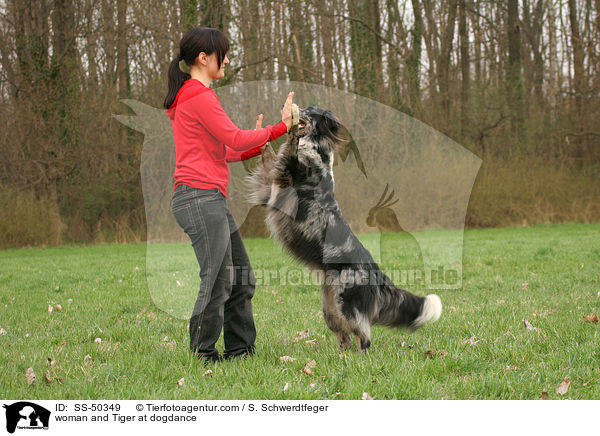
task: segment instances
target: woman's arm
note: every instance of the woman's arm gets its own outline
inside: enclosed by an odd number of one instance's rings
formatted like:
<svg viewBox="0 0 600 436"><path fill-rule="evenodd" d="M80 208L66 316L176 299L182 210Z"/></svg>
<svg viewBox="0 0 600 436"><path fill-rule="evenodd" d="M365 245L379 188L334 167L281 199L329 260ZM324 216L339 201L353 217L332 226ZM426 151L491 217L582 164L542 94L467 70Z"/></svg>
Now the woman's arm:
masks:
<svg viewBox="0 0 600 436"><path fill-rule="evenodd" d="M258 146L264 145L267 141L275 139L287 132L287 125L282 121L274 125L269 125L257 130L243 130L238 128L231 120L221 106L220 102L214 90L210 89L202 90L195 96L184 103L187 107L193 117L198 120L206 130L218 140L233 150L241 152L250 150Z"/></svg>
<svg viewBox="0 0 600 436"><path fill-rule="evenodd" d="M227 146L226 146L226 162L230 162L243 161L259 155L261 154L262 150L261 150L264 144L261 145L246 151L241 152L234 150Z"/></svg>

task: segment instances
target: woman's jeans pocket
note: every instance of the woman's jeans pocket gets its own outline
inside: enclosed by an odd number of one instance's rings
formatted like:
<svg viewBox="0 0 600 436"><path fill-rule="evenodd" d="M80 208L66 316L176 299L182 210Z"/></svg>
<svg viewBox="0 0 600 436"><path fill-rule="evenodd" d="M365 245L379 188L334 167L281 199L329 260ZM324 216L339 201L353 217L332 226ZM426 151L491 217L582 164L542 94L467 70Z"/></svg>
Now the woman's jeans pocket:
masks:
<svg viewBox="0 0 600 436"><path fill-rule="evenodd" d="M202 211L206 211L207 209L211 209L211 203L225 198L221 192L217 189L204 189L190 188L186 187L185 191L176 190L172 199L172 213L179 226L188 234L196 234L202 230Z"/></svg>
<svg viewBox="0 0 600 436"><path fill-rule="evenodd" d="M190 234L197 233L197 227L194 221L194 217L191 211L192 203L190 202L187 202L177 205L174 204L172 208L172 212L175 219L179 226L183 229L185 233Z"/></svg>

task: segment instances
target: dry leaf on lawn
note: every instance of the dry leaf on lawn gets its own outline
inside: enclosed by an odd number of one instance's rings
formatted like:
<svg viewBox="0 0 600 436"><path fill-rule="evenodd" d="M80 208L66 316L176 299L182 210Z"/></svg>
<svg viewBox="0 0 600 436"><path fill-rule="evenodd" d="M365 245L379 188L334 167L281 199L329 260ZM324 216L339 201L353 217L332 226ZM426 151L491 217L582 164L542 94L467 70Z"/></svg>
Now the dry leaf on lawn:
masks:
<svg viewBox="0 0 600 436"><path fill-rule="evenodd" d="M566 394L569 388L571 382L569 378L569 376L566 376L559 386L556 389L556 393L562 395Z"/></svg>
<svg viewBox="0 0 600 436"><path fill-rule="evenodd" d="M599 319L598 316L592 313L583 317L587 320L587 321L595 323L598 322Z"/></svg>
<svg viewBox="0 0 600 436"><path fill-rule="evenodd" d="M474 335L468 338L463 341L463 344L475 345L476 344L481 340L477 339L475 335Z"/></svg>
<svg viewBox="0 0 600 436"><path fill-rule="evenodd" d="M448 353L446 350L442 349L443 350L427 350L425 353L426 357L434 359L432 358L434 358L438 356L441 357L448 355Z"/></svg>
<svg viewBox="0 0 600 436"><path fill-rule="evenodd" d="M536 327L532 326L532 324L527 321L528 320L523 319L524 325L527 330L540 330Z"/></svg>
<svg viewBox="0 0 600 436"><path fill-rule="evenodd" d="M305 329L305 330L298 331L295 336L290 340L293 342L297 342L302 339L307 338L309 335L309 329Z"/></svg>
<svg viewBox="0 0 600 436"><path fill-rule="evenodd" d="M307 362L305 366L302 371L303 372L309 375L313 374L312 373L312 368L316 367L316 361L314 360L310 360L312 361Z"/></svg>
<svg viewBox="0 0 600 436"><path fill-rule="evenodd" d="M27 382L31 385L37 384L36 383L36 376L34 371L32 367L30 367L26 370L26 374L25 374Z"/></svg>

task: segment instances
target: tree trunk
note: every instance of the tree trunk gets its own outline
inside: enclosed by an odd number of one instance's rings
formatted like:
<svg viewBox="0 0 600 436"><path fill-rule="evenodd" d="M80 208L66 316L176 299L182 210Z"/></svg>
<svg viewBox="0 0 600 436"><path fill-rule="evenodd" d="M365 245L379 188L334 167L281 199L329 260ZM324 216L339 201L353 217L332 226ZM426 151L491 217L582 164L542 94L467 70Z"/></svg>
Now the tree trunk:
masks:
<svg viewBox="0 0 600 436"><path fill-rule="evenodd" d="M459 11L459 24L460 46L460 56L462 83L461 90L461 131L463 138L466 134L469 122L468 117L469 110L468 107L469 97L470 75L469 41L467 29L467 17L466 6L467 0L460 0Z"/></svg>
<svg viewBox="0 0 600 436"><path fill-rule="evenodd" d="M444 117L444 122L446 129L449 125L450 119L450 99L449 74L450 58L453 42L458 0L449 0L447 22L442 35L439 63L438 77Z"/></svg>
<svg viewBox="0 0 600 436"><path fill-rule="evenodd" d="M523 98L523 92L521 66L521 42L518 9L518 0L508 0L508 7L507 31L508 39L508 62L507 69L508 105L511 116L511 132L513 141L521 145L523 138L523 123L524 119Z"/></svg>

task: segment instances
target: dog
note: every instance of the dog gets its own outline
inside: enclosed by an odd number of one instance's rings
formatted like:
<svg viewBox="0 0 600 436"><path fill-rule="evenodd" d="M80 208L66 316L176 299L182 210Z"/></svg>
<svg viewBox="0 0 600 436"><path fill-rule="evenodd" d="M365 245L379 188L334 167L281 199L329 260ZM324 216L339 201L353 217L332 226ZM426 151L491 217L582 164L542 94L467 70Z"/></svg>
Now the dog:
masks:
<svg viewBox="0 0 600 436"><path fill-rule="evenodd" d="M300 110L299 123L289 129L287 142L282 144L276 155L269 143L263 150L261 162L247 177L250 203L266 207L266 223L271 235L293 256L314 270L319 271L321 279L322 307L326 325L336 335L341 353L353 347L351 335L355 337L358 352L366 352L371 344L371 326L406 327L413 331L430 321L436 321L441 316L442 306L440 298L434 294L421 297L396 287L381 270L368 251L356 237L345 220L334 196L335 183L333 169L334 154L346 140L338 136L343 126L330 110L310 106Z"/></svg>

